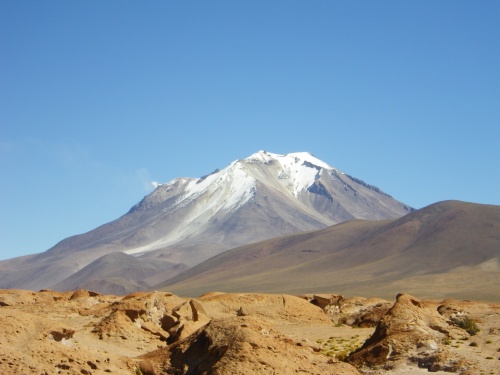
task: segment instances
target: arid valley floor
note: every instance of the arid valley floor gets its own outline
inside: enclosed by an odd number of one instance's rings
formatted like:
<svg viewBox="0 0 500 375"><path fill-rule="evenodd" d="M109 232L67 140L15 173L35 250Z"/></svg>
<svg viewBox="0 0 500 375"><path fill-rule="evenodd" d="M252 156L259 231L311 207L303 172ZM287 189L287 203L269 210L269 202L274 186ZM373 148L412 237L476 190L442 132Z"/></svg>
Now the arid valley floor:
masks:
<svg viewBox="0 0 500 375"><path fill-rule="evenodd" d="M0 294L0 374L60 374L273 374L406 374L445 373L498 375L500 355L500 304L455 300L423 300L403 293L391 301L374 298L349 298L330 294L294 296L281 294L223 293L210 293L195 299L184 298L165 292L139 292L124 296L104 295L84 290L70 292L2 290ZM460 323L470 321L474 329Z"/></svg>

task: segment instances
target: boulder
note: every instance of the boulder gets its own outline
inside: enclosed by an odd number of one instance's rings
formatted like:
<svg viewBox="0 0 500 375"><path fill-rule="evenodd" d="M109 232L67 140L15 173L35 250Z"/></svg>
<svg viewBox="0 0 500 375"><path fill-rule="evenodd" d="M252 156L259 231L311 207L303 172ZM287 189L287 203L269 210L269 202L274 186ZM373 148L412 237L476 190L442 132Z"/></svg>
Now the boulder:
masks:
<svg viewBox="0 0 500 375"><path fill-rule="evenodd" d="M198 301L194 300L190 300L174 308L171 315L164 315L162 322L168 327L167 329L170 336L168 342L171 343L188 336L201 327L208 323L211 320L207 316L202 304Z"/></svg>

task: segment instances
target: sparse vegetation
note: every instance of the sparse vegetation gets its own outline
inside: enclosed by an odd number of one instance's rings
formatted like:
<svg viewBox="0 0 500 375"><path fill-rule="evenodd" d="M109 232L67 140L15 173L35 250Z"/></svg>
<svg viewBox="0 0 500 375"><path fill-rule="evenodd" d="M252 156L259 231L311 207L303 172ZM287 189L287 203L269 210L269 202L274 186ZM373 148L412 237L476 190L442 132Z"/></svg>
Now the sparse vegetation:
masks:
<svg viewBox="0 0 500 375"><path fill-rule="evenodd" d="M452 322L457 326L465 330L469 335L473 336L478 332L481 330L479 328L473 320L466 316L459 318L451 318Z"/></svg>
<svg viewBox="0 0 500 375"><path fill-rule="evenodd" d="M355 335L348 339L340 337L330 337L325 343L321 340L317 340L318 344L322 344L322 348L321 353L330 357L334 357L342 361L344 361L349 355L360 347L361 347L362 343L359 338L359 335Z"/></svg>
<svg viewBox="0 0 500 375"><path fill-rule="evenodd" d="M236 315L239 316L245 316L247 315L242 306L240 308L236 310Z"/></svg>
<svg viewBox="0 0 500 375"><path fill-rule="evenodd" d="M469 346L476 347L478 346L477 342L471 342L469 345Z"/></svg>

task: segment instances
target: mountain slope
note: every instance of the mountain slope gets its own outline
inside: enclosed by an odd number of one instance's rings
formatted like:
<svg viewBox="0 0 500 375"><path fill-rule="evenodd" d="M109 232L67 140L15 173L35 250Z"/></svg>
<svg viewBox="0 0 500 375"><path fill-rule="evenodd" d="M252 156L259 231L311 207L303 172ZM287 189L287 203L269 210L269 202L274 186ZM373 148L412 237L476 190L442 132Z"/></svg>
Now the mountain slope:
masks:
<svg viewBox="0 0 500 375"><path fill-rule="evenodd" d="M344 221L358 218L375 220L399 217L411 212L411 208L399 202L377 188L339 171L308 153L297 153L281 155L260 151L247 158L235 161L225 168L199 178L178 178L158 187L119 219L103 225L87 233L67 238L46 252L21 260L0 262L0 269L4 270L0 276L0 288L14 288L37 289L54 287L65 289L61 282L100 257L115 252L124 252L142 259L157 259L177 264L195 265L230 248L278 236L321 228Z"/></svg>
<svg viewBox="0 0 500 375"><path fill-rule="evenodd" d="M498 300L498 281L500 277L500 207L452 201L438 203L413 212L401 218L379 221L368 221L356 220L335 225L322 230L296 234L252 244L228 251L201 264L156 287L186 295L197 295L210 291L243 291L301 293L316 292L388 296L403 291L427 297L453 297Z"/></svg>
<svg viewBox="0 0 500 375"><path fill-rule="evenodd" d="M189 268L183 264L174 264L169 262L156 259L142 259L120 252L115 252L99 258L77 272L52 287L55 290L63 289L70 290L82 289L93 290L97 290L101 293L116 294L114 295L126 294L132 290L140 290L145 289L149 286L148 282L159 282L164 281L163 276L167 274L173 276Z"/></svg>

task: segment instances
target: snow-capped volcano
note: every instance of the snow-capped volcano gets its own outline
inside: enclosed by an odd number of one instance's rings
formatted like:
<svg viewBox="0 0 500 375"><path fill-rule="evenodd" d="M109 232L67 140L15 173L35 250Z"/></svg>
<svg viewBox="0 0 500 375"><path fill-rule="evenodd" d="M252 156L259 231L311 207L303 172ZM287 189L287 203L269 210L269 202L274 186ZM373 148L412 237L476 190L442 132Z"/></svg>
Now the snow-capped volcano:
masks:
<svg viewBox="0 0 500 375"><path fill-rule="evenodd" d="M228 249L266 239L283 235L321 228L351 219L384 219L398 217L410 212L411 208L399 202L375 187L341 172L306 152L291 153L283 155L260 151L244 159L234 161L223 169L199 178L178 178L157 186L155 190L130 209L128 213L118 219L84 234L65 239L48 251L36 256L39 265L45 269L36 277L32 276L38 269L29 268L30 277L19 272L12 276L20 282L11 282L8 287L0 281L0 287L42 288L52 286L100 257L113 252L124 252L139 258L152 258L177 264L183 263L192 266Z"/></svg>
<svg viewBox="0 0 500 375"><path fill-rule="evenodd" d="M348 176L306 152L294 153L283 155L260 151L244 159L234 161L225 168L199 178L180 178L158 186L156 190L131 209L130 214L139 211L161 209L169 218L182 211L182 220L177 221L173 228L154 241L144 245L125 250L129 254L140 253L159 249L174 242L197 238L210 239L209 242L222 243L234 246L279 235L318 228L354 218L371 219L381 219L400 216L408 212L409 208L393 199L376 188ZM282 222L277 229L273 224L265 232L260 224L252 221L252 216L261 215L267 218L261 222L264 223L272 217L275 223ZM236 228L233 223L242 221L242 211L246 220ZM254 236L258 227L260 235Z"/></svg>

